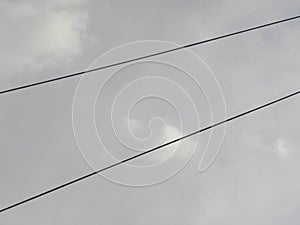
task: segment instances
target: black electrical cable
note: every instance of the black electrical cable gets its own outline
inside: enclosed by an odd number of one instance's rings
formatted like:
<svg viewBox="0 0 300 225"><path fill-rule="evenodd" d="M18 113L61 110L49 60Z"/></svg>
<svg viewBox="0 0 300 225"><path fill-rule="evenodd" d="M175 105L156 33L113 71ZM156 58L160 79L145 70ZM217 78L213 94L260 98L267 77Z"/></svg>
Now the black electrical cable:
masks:
<svg viewBox="0 0 300 225"><path fill-rule="evenodd" d="M49 194L65 187L73 184L88 178L104 171L125 163L132 160L140 157L172 144L180 141L187 138L210 129L211 129L220 125L244 116L274 104L294 96L300 94L300 90L297 91L290 94L277 99L254 108L241 113L216 123L201 129L186 135L178 138L166 143L151 149L138 154L115 163L111 165L98 170L88 174L75 179L63 184L36 195L6 207L0 210L0 214L10 209L14 208L18 206L34 200L43 196Z"/></svg>
<svg viewBox="0 0 300 225"><path fill-rule="evenodd" d="M66 75L63 76L32 83L21 86L0 91L0 95L11 92L36 86L49 83L78 76L86 74L92 72L109 68L129 63L164 54L195 46L222 39L256 30L271 26L300 18L300 15L296 15L298 16L291 17L260 25L230 33L212 38L201 41L196 42L178 47L177 47L159 52L142 56L127 60L95 68Z"/></svg>

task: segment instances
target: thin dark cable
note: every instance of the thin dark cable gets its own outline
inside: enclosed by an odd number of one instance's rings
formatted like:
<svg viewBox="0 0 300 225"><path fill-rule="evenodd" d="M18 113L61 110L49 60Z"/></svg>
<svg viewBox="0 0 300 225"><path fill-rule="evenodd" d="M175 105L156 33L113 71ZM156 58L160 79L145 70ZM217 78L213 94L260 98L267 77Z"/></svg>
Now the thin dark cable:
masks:
<svg viewBox="0 0 300 225"><path fill-rule="evenodd" d="M262 105L252 109L236 115L219 122L201 129L181 137L173 140L164 144L151 149L120 161L96 171L83 176L46 191L31 197L19 202L6 207L0 210L0 213L16 207L48 194L83 180L95 175L104 171L125 163L132 160L140 157L172 144L192 136L205 131L211 129L220 125L244 116L274 104L294 96L300 94L300 90L295 92Z"/></svg>
<svg viewBox="0 0 300 225"><path fill-rule="evenodd" d="M152 57L176 51L187 48L191 48L191 47L222 39L256 30L271 26L300 18L300 15L292 17L291 17L257 26L241 30L223 35L212 38L197 42L170 49L155 53L146 55L123 61L103 66L92 69L74 73L55 78L49 79L42 81L29 84L13 88L1 91L0 90L0 95L3 94L11 92L36 86L44 84L61 80L70 78L96 71L105 69L125 64L133 62Z"/></svg>

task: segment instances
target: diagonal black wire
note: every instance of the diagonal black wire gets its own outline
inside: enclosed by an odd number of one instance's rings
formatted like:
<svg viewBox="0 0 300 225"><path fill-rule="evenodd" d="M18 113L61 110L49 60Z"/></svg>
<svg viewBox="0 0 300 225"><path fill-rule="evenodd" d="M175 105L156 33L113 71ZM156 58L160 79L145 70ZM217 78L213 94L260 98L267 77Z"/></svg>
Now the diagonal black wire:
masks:
<svg viewBox="0 0 300 225"><path fill-rule="evenodd" d="M78 72L50 79L21 86L0 91L0 95L11 92L36 86L65 79L66 79L82 75L92 72L109 68L129 63L164 54L195 46L222 39L256 30L271 26L300 18L300 15L296 15L298 16L291 17L260 25L241 30L223 35L204 40L202 41L196 42L178 47L173 48L159 52L142 56L123 61L103 66L88 70Z"/></svg>
<svg viewBox="0 0 300 225"><path fill-rule="evenodd" d="M211 125L196 131L186 135L178 138L166 143L146 151L125 159L121 161L115 163L111 165L98 170L88 174L75 179L63 184L36 195L6 207L0 210L0 214L10 209L14 208L18 206L34 200L41 197L56 191L65 187L73 184L93 176L106 170L108 170L119 165L140 157L172 144L197 134L213 128L246 115L262 109L269 106L294 96L300 94L300 90L267 103L236 115Z"/></svg>

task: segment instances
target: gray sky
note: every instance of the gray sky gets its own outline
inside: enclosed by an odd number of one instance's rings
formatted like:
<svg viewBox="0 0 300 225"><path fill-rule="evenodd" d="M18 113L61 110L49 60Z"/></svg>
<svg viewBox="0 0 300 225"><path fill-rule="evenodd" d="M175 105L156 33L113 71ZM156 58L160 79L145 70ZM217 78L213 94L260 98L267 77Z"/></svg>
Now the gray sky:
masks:
<svg viewBox="0 0 300 225"><path fill-rule="evenodd" d="M187 151L193 142L198 144L191 160L177 175L166 181L149 187L134 188L113 183L99 176L94 177L32 202L1 214L0 224L50 224L142 224L208 224L212 225L253 224L277 225L282 224L299 224L300 196L299 132L300 118L299 96L234 122L228 124L220 155L212 166L204 173L198 173L199 162L209 137L206 133L177 149ZM255 25L299 14L300 2L295 0L241 1L89 1L73 0L31 1L1 0L0 5L0 90L80 70L86 69L96 58L112 48L128 42L143 40L162 40L182 44L200 40ZM79 79L75 78L0 96L0 208L90 172L90 168L81 155L74 137L72 121L72 102ZM206 62L213 71L223 90L228 116L232 115L299 89L299 74L300 38L299 20L274 27L199 46L192 49ZM173 107L157 99L153 99L137 106L130 121L134 133L143 139L149 135L148 122L153 115L162 117L166 123L167 139L180 135L180 121ZM107 125L110 121L101 116L109 111L113 95L123 88L127 81L139 74L138 68L135 73L123 72L124 80L108 83L96 108L96 124L109 149L120 158L135 153L131 151L124 153L111 137ZM188 79L180 79L180 73L169 73L166 69L164 76L178 76L178 82L189 89L189 93L195 100L196 107L200 112L200 125L208 124L209 115L204 95L194 92ZM150 124L150 130L154 131L153 140L142 146L149 147L154 145L165 135L159 119ZM179 99L181 114L185 127L183 134L197 126L189 111L182 111L185 99ZM133 175L119 169L112 171L112 176L127 177L139 183ZM161 154L137 163L159 162L165 155ZM122 129L122 123L118 123L119 133L125 140L129 134ZM163 92L178 99L180 95L172 92L171 86ZM136 94L147 89L147 85L138 87ZM151 175L167 174L163 168ZM126 98L119 106L128 107ZM116 121L123 121L120 112ZM143 173L139 170L139 178L143 179ZM94 163L98 163L98 157L93 157ZM213 97L210 101L214 103L218 99ZM100 153L105 150L97 148Z"/></svg>

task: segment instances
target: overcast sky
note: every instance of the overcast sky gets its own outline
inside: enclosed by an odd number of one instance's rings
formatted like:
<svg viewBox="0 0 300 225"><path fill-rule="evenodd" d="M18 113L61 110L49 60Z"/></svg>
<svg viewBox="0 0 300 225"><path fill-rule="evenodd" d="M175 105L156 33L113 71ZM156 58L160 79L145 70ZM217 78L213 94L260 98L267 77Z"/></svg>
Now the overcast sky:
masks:
<svg viewBox="0 0 300 225"><path fill-rule="evenodd" d="M190 76L180 69L194 61L189 59L193 53L183 52L157 60L180 60L185 63L172 66L163 63L147 62L89 75L80 82L79 77L2 95L0 101L0 209L4 207L90 172L111 162L105 159L107 150L118 160L185 134L211 123L210 106L214 108L215 120L225 116L225 103L228 117L299 89L300 69L299 20L195 47L191 50L203 59L189 68L197 72ZM222 143L224 127L214 130L215 136L208 132L134 162L127 167L116 168L103 176L96 176L36 200L0 214L0 224L11 225L23 224L34 225L43 224L48 225L115 224L134 225L168 224L172 225L191 224L225 225L252 224L276 225L300 223L300 148L299 130L300 122L300 97L295 97L274 106L228 124ZM235 0L201 1L107 1L69 0L35 1L0 0L0 90L81 70L113 61L122 56L133 56L159 47L157 43L150 46L117 50L100 62L97 58L109 50L122 44L144 40L166 41L180 45L299 14L300 2L296 0L265 0L241 1ZM199 163L208 143L209 153L204 161L209 162L220 149L220 154L208 170L199 174ZM99 94L95 104L80 91L85 82L84 93ZM103 143L102 148L90 141L97 133ZM191 81L191 76L195 76L201 88ZM93 123L96 132L92 133L88 126ZM80 114L86 112L95 117L85 117ZM179 173L168 179L178 168ZM165 42L161 47L173 45Z"/></svg>

